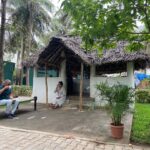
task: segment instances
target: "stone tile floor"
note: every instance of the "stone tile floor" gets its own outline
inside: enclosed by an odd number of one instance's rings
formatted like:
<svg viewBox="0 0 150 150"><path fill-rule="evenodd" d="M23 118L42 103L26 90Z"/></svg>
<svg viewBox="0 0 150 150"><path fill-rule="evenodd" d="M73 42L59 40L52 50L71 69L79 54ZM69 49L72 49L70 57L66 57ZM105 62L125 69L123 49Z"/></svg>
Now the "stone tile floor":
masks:
<svg viewBox="0 0 150 150"><path fill-rule="evenodd" d="M109 125L111 121L110 115L103 109L97 109L93 110L89 109L84 109L81 113L78 109L71 101L70 103L60 109L55 110L49 109L44 105L38 104L37 109L37 111L33 111L33 104L31 103L25 103L20 105L17 113L17 117L13 119L7 119L4 117L4 113L5 109L0 109L0 125L4 126L24 129L29 130L33 130L52 133L55 133L63 135L70 134L74 136L85 138L89 138L94 140L98 140L104 142L106 142L128 144L129 142L130 133L132 120L132 115L128 114L124 117L123 121L125 124L124 138L123 139L115 140L110 136L110 127ZM76 103L78 102L77 100Z"/></svg>
<svg viewBox="0 0 150 150"><path fill-rule="evenodd" d="M49 133L23 129L13 128L8 127L0 126L0 150L150 150L150 147L134 146L136 145L126 144L118 144L106 143L97 141L93 141L89 139L74 137L71 135L67 135L61 136L63 135Z"/></svg>

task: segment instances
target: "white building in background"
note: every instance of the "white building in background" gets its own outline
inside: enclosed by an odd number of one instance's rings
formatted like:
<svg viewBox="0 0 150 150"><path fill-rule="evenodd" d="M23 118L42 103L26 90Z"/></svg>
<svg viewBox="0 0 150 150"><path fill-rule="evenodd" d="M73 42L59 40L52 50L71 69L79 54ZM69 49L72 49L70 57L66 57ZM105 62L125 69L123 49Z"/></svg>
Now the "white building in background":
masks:
<svg viewBox="0 0 150 150"><path fill-rule="evenodd" d="M4 53L4 61L8 61L16 63L17 61L17 54Z"/></svg>
<svg viewBox="0 0 150 150"><path fill-rule="evenodd" d="M23 62L24 67L28 69L32 67L34 71L33 82L33 96L38 96L38 102L42 103L46 103L46 90L45 79L46 81L45 74L45 66L47 66L48 95L49 101L53 97L54 91L58 81L63 81L65 87L67 92L67 96L79 95L80 84L81 64L84 64L83 87L83 96L87 96L92 98L96 98L97 96L96 84L107 81L111 85L117 84L118 82L133 88L135 87L134 78L134 70L143 69L146 67L146 63L150 60L149 59L148 55L143 53L124 53L123 48L124 50L124 43L120 42L116 48L109 51L104 54L102 58L98 58L97 52L93 51L94 52L86 52L80 47L81 43L81 39L77 37L71 37L66 36L62 37L53 37L46 48L38 52Z"/></svg>

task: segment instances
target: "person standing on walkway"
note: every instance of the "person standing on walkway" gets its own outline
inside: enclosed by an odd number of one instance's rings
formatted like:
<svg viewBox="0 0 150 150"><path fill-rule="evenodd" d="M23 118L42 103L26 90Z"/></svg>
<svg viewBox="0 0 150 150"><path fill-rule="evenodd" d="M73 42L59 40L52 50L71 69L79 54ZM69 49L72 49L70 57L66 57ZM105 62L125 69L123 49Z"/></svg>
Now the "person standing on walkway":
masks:
<svg viewBox="0 0 150 150"><path fill-rule="evenodd" d="M11 81L7 79L7 80L4 81L2 85L0 85L0 105L6 104L7 105L6 108L6 117L11 118L15 117L15 113L17 108L19 104L19 101L17 99L13 99L12 90L11 86L9 85L11 85Z"/></svg>

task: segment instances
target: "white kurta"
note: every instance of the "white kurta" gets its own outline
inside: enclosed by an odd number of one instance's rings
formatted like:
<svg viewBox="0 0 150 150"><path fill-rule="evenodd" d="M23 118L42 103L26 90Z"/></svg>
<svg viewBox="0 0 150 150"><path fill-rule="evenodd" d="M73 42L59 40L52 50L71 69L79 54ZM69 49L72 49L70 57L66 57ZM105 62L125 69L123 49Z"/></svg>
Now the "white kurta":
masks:
<svg viewBox="0 0 150 150"><path fill-rule="evenodd" d="M62 106L66 99L66 92L64 88L62 86L62 88L56 91L55 94L54 98L51 99L53 100L50 100L50 103L57 105Z"/></svg>

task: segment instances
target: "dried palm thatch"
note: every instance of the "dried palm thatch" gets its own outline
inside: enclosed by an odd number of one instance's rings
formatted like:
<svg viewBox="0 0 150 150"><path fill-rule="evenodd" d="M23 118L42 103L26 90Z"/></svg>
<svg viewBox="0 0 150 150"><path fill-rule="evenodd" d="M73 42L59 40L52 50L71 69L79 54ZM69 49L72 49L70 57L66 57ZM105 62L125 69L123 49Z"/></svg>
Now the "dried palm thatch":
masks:
<svg viewBox="0 0 150 150"><path fill-rule="evenodd" d="M32 67L36 65L39 55L44 49L39 49L41 50L36 51L31 55L25 59L22 63L23 66L28 67Z"/></svg>
<svg viewBox="0 0 150 150"><path fill-rule="evenodd" d="M80 47L81 43L81 39L77 37L69 37L71 38L65 37L53 37L50 42L49 44L45 49L39 56L37 63L37 64L41 66L45 64L46 61L48 64L52 64L58 66L56 65L60 65L62 61L66 58L68 60L73 61L83 61L85 63L90 64L91 62L90 63L89 59L83 49ZM66 55L62 56L62 52L66 53L64 54Z"/></svg>
<svg viewBox="0 0 150 150"><path fill-rule="evenodd" d="M125 42L118 42L117 47L114 49L108 50L104 53L102 57L98 57L97 51L87 52L81 47L81 38L77 37L64 36L62 37L52 37L48 45L43 51L39 51L31 56L30 58L26 59L23 63L24 66L35 66L33 65L43 66L46 64L54 65L59 67L62 61L65 59L69 60L71 62L75 61L82 62L86 63L86 64L90 65L94 64L102 69L108 67L110 71L111 70L111 66L115 66L118 65L120 69L128 62L134 62L135 66L135 69L144 68L146 67L147 62L149 62L149 58L147 54L139 52L129 53L124 52L124 48L126 44ZM61 55L63 51L65 55Z"/></svg>

